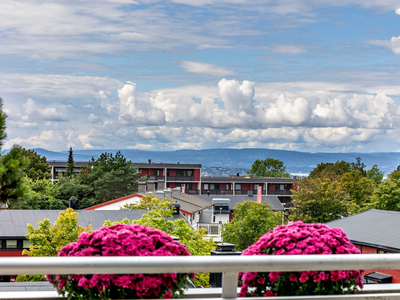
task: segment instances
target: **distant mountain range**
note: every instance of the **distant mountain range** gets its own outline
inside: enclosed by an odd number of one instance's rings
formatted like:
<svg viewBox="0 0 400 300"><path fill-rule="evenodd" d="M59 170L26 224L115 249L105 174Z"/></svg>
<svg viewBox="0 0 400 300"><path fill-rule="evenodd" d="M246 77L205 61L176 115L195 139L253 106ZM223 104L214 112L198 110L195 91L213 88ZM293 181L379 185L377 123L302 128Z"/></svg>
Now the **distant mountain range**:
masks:
<svg viewBox="0 0 400 300"><path fill-rule="evenodd" d="M334 162L341 160L355 162L356 157L361 157L363 163L367 164L367 169L371 168L374 164L378 165L379 169L386 173L390 173L400 165L400 153L394 152L372 153L314 153L293 151L250 148L252 149L214 149L192 150L160 151L135 150L125 149L120 150L125 157L133 162L147 162L150 158L152 162L175 163L183 163L202 164L203 168L202 172L204 176L219 176L232 175L237 173L244 174L246 170L250 168L253 162L257 159L264 159L268 157L278 159L283 161L287 167L287 171L293 174L308 173L318 164L322 162ZM74 150L73 152L75 161L90 161L92 157L96 158L102 153L107 152L115 154L118 150ZM48 161L66 161L68 157L68 151L55 152L39 148L34 149L40 155L45 156Z"/></svg>

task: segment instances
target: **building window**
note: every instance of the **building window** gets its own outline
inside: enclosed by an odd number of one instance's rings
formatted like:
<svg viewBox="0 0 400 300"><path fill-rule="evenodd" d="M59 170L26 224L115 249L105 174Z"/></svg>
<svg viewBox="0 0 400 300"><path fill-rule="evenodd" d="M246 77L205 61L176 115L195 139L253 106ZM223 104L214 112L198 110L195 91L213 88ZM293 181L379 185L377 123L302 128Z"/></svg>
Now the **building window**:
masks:
<svg viewBox="0 0 400 300"><path fill-rule="evenodd" d="M192 190L192 184L186 184L186 189L188 190Z"/></svg>
<svg viewBox="0 0 400 300"><path fill-rule="evenodd" d="M241 190L242 188L241 184L235 184L235 190Z"/></svg>
<svg viewBox="0 0 400 300"><path fill-rule="evenodd" d="M187 176L193 176L193 171L192 170L188 170L187 172Z"/></svg>
<svg viewBox="0 0 400 300"><path fill-rule="evenodd" d="M204 190L208 190L209 188L209 184L204 184Z"/></svg>
<svg viewBox="0 0 400 300"><path fill-rule="evenodd" d="M226 184L226 190L230 190L230 184Z"/></svg>
<svg viewBox="0 0 400 300"><path fill-rule="evenodd" d="M160 176L160 170L158 169L154 170L153 171L153 175L156 176Z"/></svg>
<svg viewBox="0 0 400 300"><path fill-rule="evenodd" d="M257 184L254 184L254 190L257 191L259 186L261 185Z"/></svg>
<svg viewBox="0 0 400 300"><path fill-rule="evenodd" d="M9 249L16 249L17 247L17 240L6 240L6 248Z"/></svg>
<svg viewBox="0 0 400 300"><path fill-rule="evenodd" d="M0 249L4 248L3 247L3 240L0 240Z"/></svg>
<svg viewBox="0 0 400 300"><path fill-rule="evenodd" d="M23 240L23 248L25 249L29 249L29 246L32 245L32 242L28 240Z"/></svg>

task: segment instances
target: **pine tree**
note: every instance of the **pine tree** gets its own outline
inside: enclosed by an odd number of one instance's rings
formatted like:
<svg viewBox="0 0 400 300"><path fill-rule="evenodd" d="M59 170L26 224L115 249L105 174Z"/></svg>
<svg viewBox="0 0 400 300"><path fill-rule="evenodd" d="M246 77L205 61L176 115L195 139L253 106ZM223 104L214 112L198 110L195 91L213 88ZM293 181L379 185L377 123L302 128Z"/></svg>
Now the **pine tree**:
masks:
<svg viewBox="0 0 400 300"><path fill-rule="evenodd" d="M69 152L69 154L67 162L66 172L66 176L70 178L75 174L75 169L73 156L73 152L72 147L70 147Z"/></svg>
<svg viewBox="0 0 400 300"><path fill-rule="evenodd" d="M7 154L3 155L0 154L0 203L4 203L13 208L17 208L19 203L25 200L29 195L29 190L25 176L25 170L30 160L25 156L21 147L14 145L12 149ZM4 143L3 141L6 137L5 128L6 130L6 114L3 110L3 102L0 97L0 150Z"/></svg>

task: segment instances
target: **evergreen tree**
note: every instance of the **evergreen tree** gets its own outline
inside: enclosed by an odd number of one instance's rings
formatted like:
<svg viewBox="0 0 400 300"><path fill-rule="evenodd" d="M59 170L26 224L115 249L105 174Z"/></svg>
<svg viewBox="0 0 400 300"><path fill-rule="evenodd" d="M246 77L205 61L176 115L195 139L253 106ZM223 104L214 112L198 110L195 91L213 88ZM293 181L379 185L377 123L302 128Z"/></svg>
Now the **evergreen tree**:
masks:
<svg viewBox="0 0 400 300"><path fill-rule="evenodd" d="M23 201L29 197L29 190L27 186L25 175L25 170L30 160L25 156L21 147L15 145L7 154L3 155L0 154L0 203L8 204L12 208L16 208L21 201ZM0 152L7 134L5 132L6 126L6 120L7 116L3 109L3 102L0 97Z"/></svg>
<svg viewBox="0 0 400 300"><path fill-rule="evenodd" d="M23 148L22 147L23 155L29 159L29 163L26 169L26 173L27 177L35 181L38 180L45 179L47 180L51 178L50 169L51 169L47 162L46 157L44 156L42 157L35 152L36 151L29 149L27 150Z"/></svg>
<svg viewBox="0 0 400 300"><path fill-rule="evenodd" d="M75 174L75 169L73 156L73 152L72 147L70 147L69 152L69 154L67 162L66 172L66 176L70 178Z"/></svg>

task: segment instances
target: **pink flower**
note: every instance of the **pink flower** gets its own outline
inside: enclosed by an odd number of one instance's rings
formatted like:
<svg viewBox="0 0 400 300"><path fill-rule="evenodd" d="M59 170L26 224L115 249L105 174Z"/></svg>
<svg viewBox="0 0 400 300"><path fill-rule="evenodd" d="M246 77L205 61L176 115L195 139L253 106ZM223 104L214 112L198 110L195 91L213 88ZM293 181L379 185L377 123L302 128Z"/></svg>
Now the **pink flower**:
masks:
<svg viewBox="0 0 400 300"><path fill-rule="evenodd" d="M299 281L303 283L307 281L309 277L306 273L302 273L299 279Z"/></svg>
<svg viewBox="0 0 400 300"><path fill-rule="evenodd" d="M270 272L269 274L269 278L272 283L273 283L280 278L280 274L277 272Z"/></svg>
<svg viewBox="0 0 400 300"><path fill-rule="evenodd" d="M264 297L272 297L276 295L270 290L268 290L264 295Z"/></svg>
<svg viewBox="0 0 400 300"><path fill-rule="evenodd" d="M263 284L265 283L265 278L261 277L260 276L257 280L257 283L262 285Z"/></svg>
<svg viewBox="0 0 400 300"><path fill-rule="evenodd" d="M297 280L297 276L295 274L291 273L289 276L289 280L293 282L295 282Z"/></svg>

